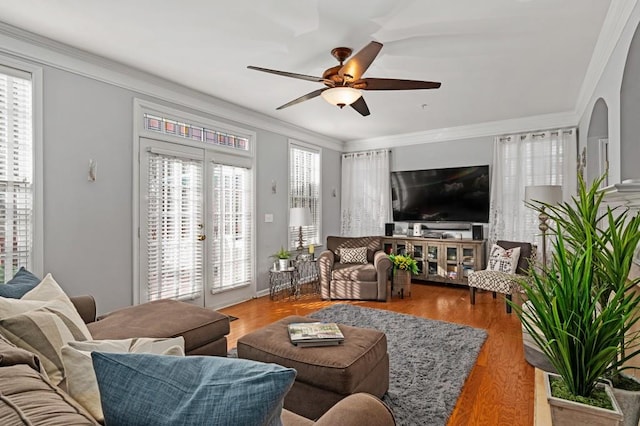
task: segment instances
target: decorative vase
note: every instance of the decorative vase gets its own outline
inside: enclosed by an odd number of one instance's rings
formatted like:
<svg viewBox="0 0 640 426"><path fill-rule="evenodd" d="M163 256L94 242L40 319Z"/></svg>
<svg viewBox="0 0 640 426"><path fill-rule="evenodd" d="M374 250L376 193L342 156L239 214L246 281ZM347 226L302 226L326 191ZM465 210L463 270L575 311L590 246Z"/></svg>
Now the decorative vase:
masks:
<svg viewBox="0 0 640 426"><path fill-rule="evenodd" d="M280 270L284 270L288 269L289 265L289 259L278 259L279 263L279 268Z"/></svg>
<svg viewBox="0 0 640 426"><path fill-rule="evenodd" d="M560 378L560 376L552 373L544 372L545 385L552 418L552 425L557 426L587 425L600 426L618 426L623 424L623 414L613 394L612 388L608 385L598 383L597 387L603 387L610 399L613 406L612 410L592 406L555 397L551 395L550 377L555 377Z"/></svg>
<svg viewBox="0 0 640 426"><path fill-rule="evenodd" d="M621 389L613 387L613 394L620 407L624 417L623 426L637 426L640 419L640 391L633 391ZM632 376L625 374L622 375L640 383L640 381Z"/></svg>

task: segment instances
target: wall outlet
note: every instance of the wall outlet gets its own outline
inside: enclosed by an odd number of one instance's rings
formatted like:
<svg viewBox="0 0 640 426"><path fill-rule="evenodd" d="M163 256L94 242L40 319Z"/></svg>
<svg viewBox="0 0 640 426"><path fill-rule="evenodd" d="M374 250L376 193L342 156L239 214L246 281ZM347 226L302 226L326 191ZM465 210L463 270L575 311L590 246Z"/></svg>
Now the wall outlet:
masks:
<svg viewBox="0 0 640 426"><path fill-rule="evenodd" d="M273 221L273 214L265 214L264 221L266 223L272 223Z"/></svg>

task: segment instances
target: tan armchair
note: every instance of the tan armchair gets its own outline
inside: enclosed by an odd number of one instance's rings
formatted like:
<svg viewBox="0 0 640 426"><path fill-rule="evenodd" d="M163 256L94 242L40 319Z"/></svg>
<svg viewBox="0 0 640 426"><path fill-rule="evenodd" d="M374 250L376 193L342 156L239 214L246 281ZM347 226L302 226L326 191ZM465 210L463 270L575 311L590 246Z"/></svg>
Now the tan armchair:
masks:
<svg viewBox="0 0 640 426"><path fill-rule="evenodd" d="M382 249L382 237L346 237L328 236L327 241L327 249L320 254L318 260L321 293L322 299L377 300L386 302L388 274L392 264ZM358 248L366 246L366 263L341 263L340 248Z"/></svg>

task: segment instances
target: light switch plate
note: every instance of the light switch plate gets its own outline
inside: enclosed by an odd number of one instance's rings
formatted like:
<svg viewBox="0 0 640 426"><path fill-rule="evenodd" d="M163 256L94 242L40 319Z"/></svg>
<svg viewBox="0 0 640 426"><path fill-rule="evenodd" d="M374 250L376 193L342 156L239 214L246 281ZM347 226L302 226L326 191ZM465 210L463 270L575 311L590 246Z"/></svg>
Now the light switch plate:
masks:
<svg viewBox="0 0 640 426"><path fill-rule="evenodd" d="M272 223L273 221L273 214L265 214L265 218L264 219L265 223Z"/></svg>

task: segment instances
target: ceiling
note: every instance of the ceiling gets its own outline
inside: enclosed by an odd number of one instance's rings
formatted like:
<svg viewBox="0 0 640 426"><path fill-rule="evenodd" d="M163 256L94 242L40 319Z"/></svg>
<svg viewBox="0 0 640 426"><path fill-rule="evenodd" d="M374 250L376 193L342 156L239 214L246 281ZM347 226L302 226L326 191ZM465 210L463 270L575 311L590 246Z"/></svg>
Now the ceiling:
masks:
<svg viewBox="0 0 640 426"><path fill-rule="evenodd" d="M574 111L611 0L354 0L347 2L331 0L194 0L172 1L142 0L0 0L0 21L131 66L275 118L342 141L351 141ZM440 90L374 91L363 92L372 115L364 118L351 108L340 110L319 97L279 111L275 108L323 85L246 69L250 65L318 76L326 69L338 64L329 51L341 45L358 50L374 39L385 46L363 77L411 79L442 82Z"/></svg>

